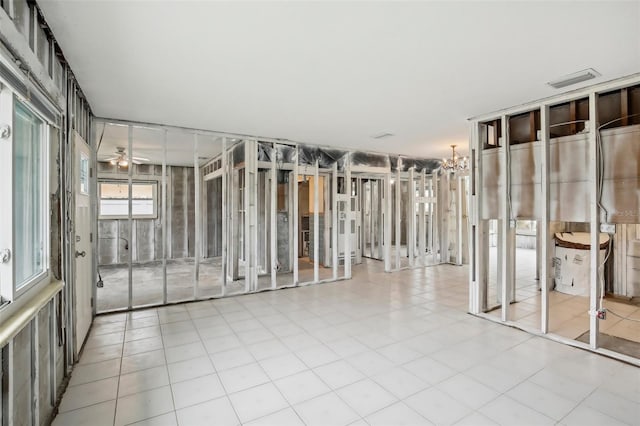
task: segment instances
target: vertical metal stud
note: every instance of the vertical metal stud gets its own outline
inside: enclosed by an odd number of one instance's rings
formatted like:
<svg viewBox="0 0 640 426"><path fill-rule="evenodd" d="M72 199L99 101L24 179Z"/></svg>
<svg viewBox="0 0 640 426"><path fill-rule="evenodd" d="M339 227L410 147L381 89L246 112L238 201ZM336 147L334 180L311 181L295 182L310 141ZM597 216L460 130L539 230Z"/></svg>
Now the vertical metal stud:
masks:
<svg viewBox="0 0 640 426"><path fill-rule="evenodd" d="M299 188L298 181L298 148L297 144L294 148L295 152L293 168L293 204L289 209L293 215L293 246L290 251L292 255L293 269L293 284L298 286L299 280L298 249L299 242L298 241L300 233L299 232L299 204L298 200L299 196L298 192Z"/></svg>
<svg viewBox="0 0 640 426"><path fill-rule="evenodd" d="M513 282L512 278L514 254L515 226L511 219L512 214L511 210L510 201L507 194L511 191L510 187L511 183L509 177L511 172L509 162L510 152L509 129L508 116L503 115L501 119L503 145L501 148L502 157L501 162L502 166L501 183L503 190L502 195L502 206L500 228L501 228L500 243L502 250L502 256L498 256L500 264L501 277L502 281L501 294L502 309L501 314L501 321L509 321L509 306L512 300L512 290Z"/></svg>
<svg viewBox="0 0 640 426"><path fill-rule="evenodd" d="M198 149L198 134L194 132L194 146L193 150L194 170L194 192L195 198L194 202L195 214L195 227L194 266L194 299L198 299L199 294L200 259L202 250L201 245L202 224L201 199L201 180L199 164Z"/></svg>
<svg viewBox="0 0 640 426"><path fill-rule="evenodd" d="M129 154L128 169L128 239L129 243L128 258L128 309L132 310L133 294L133 272L132 268L133 250L133 226L132 211L133 207L132 203L133 167L134 165L132 161L133 135L133 128L130 124L128 127L128 148L127 150Z"/></svg>
<svg viewBox="0 0 640 426"><path fill-rule="evenodd" d="M401 179L402 159L399 157L397 161L395 196L395 260L396 265L395 269L400 270L401 265L400 261L401 249L401 188Z"/></svg>
<svg viewBox="0 0 640 426"><path fill-rule="evenodd" d="M332 224L331 228L332 234L332 258L333 280L337 280L338 276L338 231L339 227L338 220L338 199L339 195L338 188L338 174L337 163L333 163L332 180Z"/></svg>
<svg viewBox="0 0 640 426"><path fill-rule="evenodd" d="M537 240L540 244L536 251L538 253L540 268L539 282L541 287L541 333L549 333L549 299L550 277L550 263L552 251L550 231L550 143L549 116L549 105L543 105L540 111L541 141L541 199L540 226L537 230Z"/></svg>
<svg viewBox="0 0 640 426"><path fill-rule="evenodd" d="M384 178L384 193L383 202L384 214L383 218L384 234L383 242L384 254L384 264L385 272L391 272L392 270L391 254L392 240L391 236L392 232L391 212L392 210L391 184L392 174L389 172Z"/></svg>
<svg viewBox="0 0 640 426"><path fill-rule="evenodd" d="M419 259L422 266L426 266L426 207L427 203L426 192L426 172L424 168L420 175L420 184L419 189L420 193L419 202L419 224L418 228L419 236L418 244L420 253Z"/></svg>
<svg viewBox="0 0 640 426"><path fill-rule="evenodd" d="M407 236L406 240L407 246L407 250L409 261L409 266L412 267L415 265L416 227L415 228L416 222L415 177L415 169L413 166L409 168L408 175L408 183L407 187L408 193L408 206L406 206L407 212Z"/></svg>
<svg viewBox="0 0 640 426"><path fill-rule="evenodd" d="M227 276L226 272L227 256L227 230L228 220L226 215L227 213L227 191L226 184L227 164L226 141L226 137L222 137L221 158L221 166L222 170L221 177L221 189L222 193L221 196L222 204L221 208L222 228L222 235L221 239L222 243L221 264L221 274L220 279L221 285L220 296L224 296Z"/></svg>
<svg viewBox="0 0 640 426"><path fill-rule="evenodd" d="M168 298L167 271L167 250L168 252L167 218L167 155L168 133L166 129L163 132L163 148L162 171L162 179L161 183L162 187L162 195L161 200L162 204L161 208L162 212L161 227L162 225L162 246L163 294L163 304L167 304Z"/></svg>
<svg viewBox="0 0 640 426"><path fill-rule="evenodd" d="M277 185L277 158L278 152L276 144L273 144L271 155L271 175L270 198L270 258L271 280L271 289L277 289L277 264L278 266L277 251L277 194L278 190Z"/></svg>
<svg viewBox="0 0 640 426"><path fill-rule="evenodd" d="M314 219L314 238L313 242L314 254L314 282L318 283L319 279L319 263L320 259L319 252L319 165L318 160L316 158L314 168L314 191L313 195L314 199L314 211L313 215Z"/></svg>
<svg viewBox="0 0 640 426"><path fill-rule="evenodd" d="M348 279L351 278L351 266L352 262L351 247L351 236L355 231L352 227L352 222L355 221L354 213L352 207L353 198L352 195L352 188L350 164L350 153L347 153L345 161L344 182L346 196L344 199L346 213L345 222L344 247L344 277Z"/></svg>
<svg viewBox="0 0 640 426"><path fill-rule="evenodd" d="M31 360L31 424L34 426L38 426L40 422L39 416L40 410L39 387L40 375L39 337L39 333L38 314L36 314L29 324L30 330L30 338L31 349L30 354Z"/></svg>
<svg viewBox="0 0 640 426"><path fill-rule="evenodd" d="M590 236L591 240L590 259L590 334L589 343L591 348L595 349L599 347L599 321L597 315L601 293L599 275L599 240L600 228L599 187L600 170L599 169L598 130L597 101L597 93L590 93L589 98L589 126L590 126L588 138L589 144L589 156L590 168L589 172L590 200Z"/></svg>

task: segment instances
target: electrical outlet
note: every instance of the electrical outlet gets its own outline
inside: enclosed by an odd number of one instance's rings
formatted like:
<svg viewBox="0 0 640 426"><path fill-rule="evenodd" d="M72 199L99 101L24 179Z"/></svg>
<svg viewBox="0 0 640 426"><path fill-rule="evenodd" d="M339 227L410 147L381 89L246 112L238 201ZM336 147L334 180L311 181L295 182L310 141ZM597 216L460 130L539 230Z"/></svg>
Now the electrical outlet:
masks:
<svg viewBox="0 0 640 426"><path fill-rule="evenodd" d="M615 234L615 224L605 223L601 223L600 226L600 232L610 234Z"/></svg>
<svg viewBox="0 0 640 426"><path fill-rule="evenodd" d="M517 224L516 220L515 219L511 219L510 222L510 228L516 228Z"/></svg>
<svg viewBox="0 0 640 426"><path fill-rule="evenodd" d="M602 320L606 320L606 309L601 309L603 310L599 310L596 312L598 319Z"/></svg>

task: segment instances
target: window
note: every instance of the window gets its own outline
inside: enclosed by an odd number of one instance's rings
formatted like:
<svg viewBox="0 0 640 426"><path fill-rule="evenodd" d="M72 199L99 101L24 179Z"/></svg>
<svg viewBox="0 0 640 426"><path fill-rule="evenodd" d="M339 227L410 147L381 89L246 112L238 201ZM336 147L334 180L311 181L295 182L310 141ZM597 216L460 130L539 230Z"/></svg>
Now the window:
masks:
<svg viewBox="0 0 640 426"><path fill-rule="evenodd" d="M44 123L22 103L16 100L14 114L13 163L13 184L14 198L13 202L14 238L14 246L13 257L15 266L14 275L16 290L20 289L32 282L44 273L46 269L47 251L45 245L45 239L47 222L46 197L46 156L44 140Z"/></svg>
<svg viewBox="0 0 640 426"><path fill-rule="evenodd" d="M80 192L85 195L89 195L89 159L87 155L81 152L80 159Z"/></svg>
<svg viewBox="0 0 640 426"><path fill-rule="evenodd" d="M128 182L124 181L103 181L99 183L99 219L124 219L128 218L129 212L129 193ZM132 218L137 219L152 219L157 217L157 182L133 182L131 199L132 203Z"/></svg>

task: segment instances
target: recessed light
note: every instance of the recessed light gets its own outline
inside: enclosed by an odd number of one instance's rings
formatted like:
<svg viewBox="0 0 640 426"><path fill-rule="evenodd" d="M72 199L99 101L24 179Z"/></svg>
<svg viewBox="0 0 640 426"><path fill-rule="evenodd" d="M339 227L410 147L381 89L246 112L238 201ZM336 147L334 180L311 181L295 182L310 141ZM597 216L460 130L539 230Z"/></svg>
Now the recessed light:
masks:
<svg viewBox="0 0 640 426"><path fill-rule="evenodd" d="M380 139L387 138L393 136L394 136L394 134L389 132L384 132L371 136L374 139Z"/></svg>
<svg viewBox="0 0 640 426"><path fill-rule="evenodd" d="M601 74L593 69L589 68L581 71L564 76L552 81L548 82L547 84L552 87L557 89L569 86L601 76Z"/></svg>

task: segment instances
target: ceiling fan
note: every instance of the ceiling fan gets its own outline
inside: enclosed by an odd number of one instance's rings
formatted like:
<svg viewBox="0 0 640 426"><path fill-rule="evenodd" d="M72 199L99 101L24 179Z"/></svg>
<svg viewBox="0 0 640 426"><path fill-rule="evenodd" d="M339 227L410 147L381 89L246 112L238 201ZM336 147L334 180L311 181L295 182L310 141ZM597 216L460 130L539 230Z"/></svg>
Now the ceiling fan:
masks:
<svg viewBox="0 0 640 426"><path fill-rule="evenodd" d="M130 159L133 164L141 164L144 162L149 162L150 160L146 158L134 156L130 158L126 153L124 147L117 147L116 149L115 156L108 158L103 161L109 161L112 165L116 165L120 167L124 167L128 166Z"/></svg>

